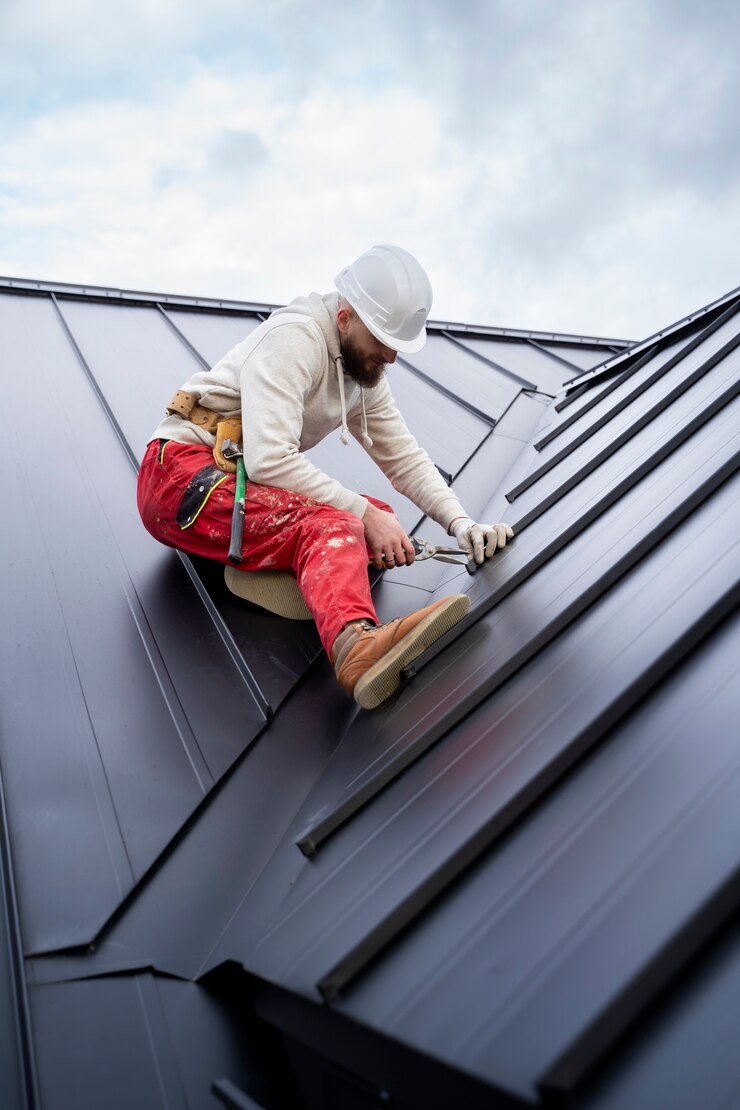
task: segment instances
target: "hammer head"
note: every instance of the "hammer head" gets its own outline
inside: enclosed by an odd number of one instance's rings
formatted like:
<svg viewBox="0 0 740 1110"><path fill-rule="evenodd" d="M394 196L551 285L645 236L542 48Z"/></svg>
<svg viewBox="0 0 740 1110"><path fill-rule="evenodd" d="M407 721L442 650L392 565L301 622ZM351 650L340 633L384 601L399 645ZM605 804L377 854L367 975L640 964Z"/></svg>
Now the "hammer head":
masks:
<svg viewBox="0 0 740 1110"><path fill-rule="evenodd" d="M227 438L220 447L224 458L229 459L234 459L244 454L239 444L232 440Z"/></svg>

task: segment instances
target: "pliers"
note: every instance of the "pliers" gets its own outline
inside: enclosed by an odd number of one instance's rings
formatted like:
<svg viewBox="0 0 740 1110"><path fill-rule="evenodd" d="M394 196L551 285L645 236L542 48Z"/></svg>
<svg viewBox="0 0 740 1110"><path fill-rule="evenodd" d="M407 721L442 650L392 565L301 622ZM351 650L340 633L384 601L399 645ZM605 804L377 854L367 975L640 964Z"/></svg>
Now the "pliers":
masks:
<svg viewBox="0 0 740 1110"><path fill-rule="evenodd" d="M457 565L462 565L461 560L453 556L464 556L467 573L471 575L475 574L477 566L473 557L463 550L459 548L435 546L419 537L411 537L416 559L422 561L429 559L434 559Z"/></svg>

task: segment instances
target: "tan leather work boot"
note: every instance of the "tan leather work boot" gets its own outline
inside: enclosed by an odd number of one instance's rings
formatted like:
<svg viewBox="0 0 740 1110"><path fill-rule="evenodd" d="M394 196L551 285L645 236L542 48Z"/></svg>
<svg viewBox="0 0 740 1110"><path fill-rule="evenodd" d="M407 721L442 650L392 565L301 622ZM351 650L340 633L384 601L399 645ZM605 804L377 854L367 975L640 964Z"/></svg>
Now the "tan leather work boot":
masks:
<svg viewBox="0 0 740 1110"><path fill-rule="evenodd" d="M349 624L337 637L332 648L332 660L338 680L344 689L365 709L373 709L390 696L399 686L401 671L469 612L470 603L468 595L451 595L407 616L379 626L374 626L365 621Z"/></svg>

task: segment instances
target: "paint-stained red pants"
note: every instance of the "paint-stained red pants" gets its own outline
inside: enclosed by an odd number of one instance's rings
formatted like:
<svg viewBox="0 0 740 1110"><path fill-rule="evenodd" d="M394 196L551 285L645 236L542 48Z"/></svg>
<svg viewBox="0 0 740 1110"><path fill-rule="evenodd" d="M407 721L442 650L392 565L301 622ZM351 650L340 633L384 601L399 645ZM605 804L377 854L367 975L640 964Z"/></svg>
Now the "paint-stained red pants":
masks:
<svg viewBox="0 0 740 1110"><path fill-rule="evenodd" d="M364 619L377 620L370 593L367 569L370 552L365 542L363 523L356 515L282 489L247 482L241 571L273 569L292 572L316 624L323 645L328 655L339 631L351 620ZM194 476L213 464L211 448L156 440L149 444L139 472L137 495L139 512L146 529L163 544L227 564L235 493L235 475L216 476L216 483L208 494L208 481L193 483ZM390 505L370 497L374 506L392 513ZM182 520L195 516L184 528L177 521L178 511ZM182 512L184 498L188 511Z"/></svg>

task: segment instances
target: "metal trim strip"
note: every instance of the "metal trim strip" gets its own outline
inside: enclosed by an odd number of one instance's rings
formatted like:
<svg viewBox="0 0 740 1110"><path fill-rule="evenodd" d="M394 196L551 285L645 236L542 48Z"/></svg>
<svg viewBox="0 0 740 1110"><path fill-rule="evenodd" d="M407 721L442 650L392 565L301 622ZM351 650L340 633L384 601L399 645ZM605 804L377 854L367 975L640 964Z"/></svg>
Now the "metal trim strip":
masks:
<svg viewBox="0 0 740 1110"><path fill-rule="evenodd" d="M197 574L189 557L181 551L177 552L225 647L242 677L264 719L269 720L273 714L273 710L238 648L230 630ZM63 329L90 383L124 450L136 473L139 468L139 462L103 393L77 342L69 325L65 319L54 293L50 293L51 299L55 307Z"/></svg>
<svg viewBox="0 0 740 1110"><path fill-rule="evenodd" d="M188 339L167 313L161 303L157 303L156 307L162 315L173 332L176 336L185 346L191 354L201 365L206 370L210 370L211 366L192 343Z"/></svg>
<svg viewBox="0 0 740 1110"><path fill-rule="evenodd" d="M589 383L584 383L573 388L562 401L556 402L554 406L556 412L560 412L564 408L568 407L572 403L589 390Z"/></svg>
<svg viewBox="0 0 740 1110"><path fill-rule="evenodd" d="M430 376L416 367L399 355L396 360L407 370L458 406L479 418L490 427L496 426L497 419L463 399Z"/></svg>
<svg viewBox="0 0 740 1110"><path fill-rule="evenodd" d="M643 365L647 358L658 352L664 346L664 342L655 342L648 346L649 340L645 340L633 349L620 355L619 359L595 368L598 372L595 377L584 380L572 379L574 384L572 392L579 396L583 390L590 389L596 380L600 381L614 371L618 369L618 364L640 354L647 347L647 353L639 360L639 365ZM674 356L675 361L689 354L707 337L716 331L740 309L740 298L732 301L726 311L718 316L702 330L697 333L696 337ZM676 333L681 329L677 327L657 334L653 339L676 338ZM686 318L695 324L697 317L702 313ZM560 405L558 411L569 403L567 397ZM595 371L586 371L587 376ZM572 383L566 382L565 387ZM670 368L670 361L666 368Z"/></svg>
<svg viewBox="0 0 740 1110"><path fill-rule="evenodd" d="M515 372L477 351L469 347L462 341L447 332L442 332L443 337L464 351L468 355L482 362L493 369L514 381L524 389L533 390L537 390L537 385L523 378Z"/></svg>
<svg viewBox="0 0 740 1110"><path fill-rule="evenodd" d="M553 349L546 346L537 341L530 338L527 343L539 351L547 355L561 364L571 369L579 369L577 365L571 362L562 356L557 354Z"/></svg>
<svg viewBox="0 0 740 1110"><path fill-rule="evenodd" d="M679 929L631 981L625 984L619 994L552 1064L536 1081L537 1088L546 1096L563 1096L577 1086L656 997L709 942L740 906L740 865L717 889L712 896Z"/></svg>
<svg viewBox="0 0 740 1110"><path fill-rule="evenodd" d="M718 310L724 305L730 303L733 311L740 306L740 287L737 287L722 297L671 325L656 332L637 343L633 344L629 350L621 352L614 360L608 361L601 367L582 373L563 385L567 386L593 374L593 378L588 379L588 385L592 381L603 376L604 372L613 370L620 362L640 353L647 346L675 336L682 330L691 330L690 325L695 326L698 320L714 311Z"/></svg>
<svg viewBox="0 0 740 1110"><path fill-rule="evenodd" d="M146 306L161 302L171 306L215 313L268 315L281 306L274 303L254 302L183 295L170 295L147 291L125 290L115 288L0 276L0 291L30 295L43 295L53 292L64 298L106 302L114 301L124 304ZM621 348L634 346L634 340L507 328L447 321L427 321L427 329L436 332L455 330L465 334L522 339L533 337L546 341L563 342L576 346L611 348L614 344Z"/></svg>
<svg viewBox="0 0 740 1110"><path fill-rule="evenodd" d="M740 603L740 582L734 582L699 619L693 622L655 662L644 670L637 681L619 693L583 730L509 805L504 813L494 813L486 824L479 828L382 919L321 976L315 986L327 1002L331 1002L346 985L364 968L375 955L404 928L510 826L512 822L556 781L600 739L604 730L628 713L646 693L671 672L682 659Z"/></svg>
<svg viewBox="0 0 740 1110"><path fill-rule="evenodd" d="M477 607L453 629L424 652L406 673L415 673L442 651L478 619L481 614L490 610L553 555L573 539L609 507L718 412L732 401L740 392L740 380L731 386L706 409L701 412L655 452L607 493L601 500L591 507L575 521L554 541L535 555L531 561L489 597L483 607ZM575 481L554 492L552 500L537 506L517 521L509 522L516 535L529 525L579 482Z"/></svg>
<svg viewBox="0 0 740 1110"><path fill-rule="evenodd" d="M704 362L619 435L573 476L573 484L577 483L586 473L590 472L611 456L640 431L649 424L736 348L740 345L740 331L717 352ZM505 495L508 502L512 503L523 493L529 489L599 430L604 427L618 414L626 409L636 397L643 394L664 375L666 368L660 367L643 385L601 416L565 447L555 454ZM554 500L560 499L561 493L555 490ZM570 488L568 479L562 486ZM546 497L544 502L553 503Z"/></svg>
<svg viewBox="0 0 740 1110"><path fill-rule="evenodd" d="M584 415L596 406L604 397L608 396L614 391L635 372L648 362L657 352L657 348L651 348L642 359L616 376L602 392L596 394L580 409L568 417L557 427L537 441L534 445L536 451L540 451L580 419ZM555 405L555 409L559 412L589 391L589 385L584 385L572 393L562 402Z"/></svg>
<svg viewBox="0 0 740 1110"><path fill-rule="evenodd" d="M138 472L139 463L125 435L121 426L118 422L78 344L53 292L50 296L63 330L100 404L104 411L135 471Z"/></svg>
<svg viewBox="0 0 740 1110"><path fill-rule="evenodd" d="M304 855L311 857L326 839L428 749L445 733L526 662L535 652L540 650L650 551L674 528L740 469L740 452L736 452L703 484L654 528L644 539L643 545L633 549L613 566L548 628L543 630L527 647L476 689L474 693L460 699L452 711L439 717L432 727L385 765L374 777L358 787L329 812L308 826L295 842ZM540 552L453 629L425 652L405 673L409 674L417 672L531 576L555 554L640 480L641 474L631 480L626 479L597 507L592 507L552 544Z"/></svg>

